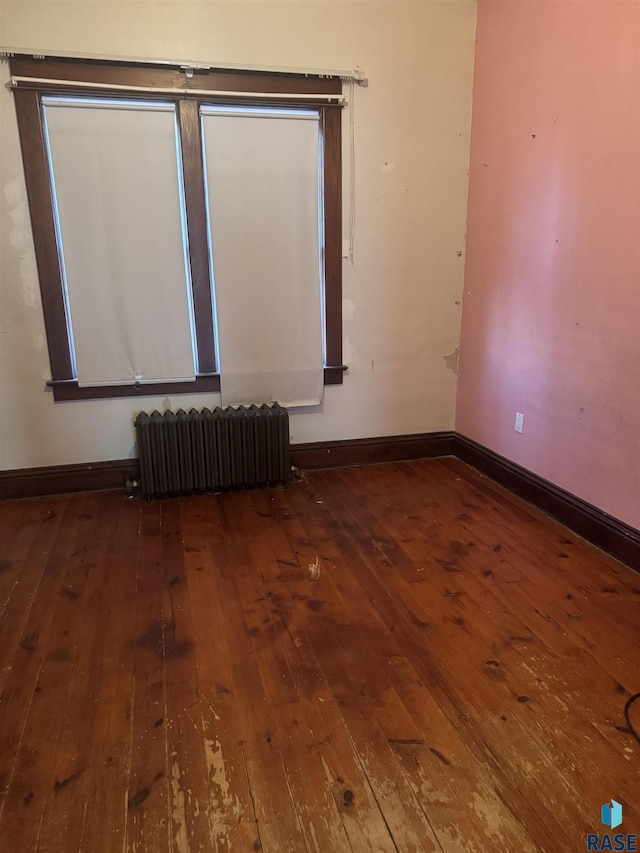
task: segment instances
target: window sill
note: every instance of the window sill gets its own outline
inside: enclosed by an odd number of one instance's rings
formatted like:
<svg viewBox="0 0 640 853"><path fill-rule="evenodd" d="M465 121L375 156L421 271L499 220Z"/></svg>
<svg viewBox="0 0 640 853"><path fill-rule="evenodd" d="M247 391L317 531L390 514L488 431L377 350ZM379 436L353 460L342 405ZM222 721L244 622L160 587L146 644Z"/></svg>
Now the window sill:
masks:
<svg viewBox="0 0 640 853"><path fill-rule="evenodd" d="M172 395L189 393L220 392L220 378L217 374L196 377L194 381L161 383L133 385L87 386L79 387L77 380L59 381L52 380L46 384L52 388L55 402L64 401L134 397Z"/></svg>
<svg viewBox="0 0 640 853"><path fill-rule="evenodd" d="M199 376L192 382L178 382L135 385L88 386L79 387L77 380L50 380L46 385L52 388L55 402L80 400L173 395L184 394L215 393L220 391L220 374L211 375ZM342 366L324 368L324 385L338 385L343 383L343 376L348 367Z"/></svg>
<svg viewBox="0 0 640 853"><path fill-rule="evenodd" d="M344 374L349 368L345 365L338 366L324 367L324 386L333 385L339 385L343 384L343 378Z"/></svg>

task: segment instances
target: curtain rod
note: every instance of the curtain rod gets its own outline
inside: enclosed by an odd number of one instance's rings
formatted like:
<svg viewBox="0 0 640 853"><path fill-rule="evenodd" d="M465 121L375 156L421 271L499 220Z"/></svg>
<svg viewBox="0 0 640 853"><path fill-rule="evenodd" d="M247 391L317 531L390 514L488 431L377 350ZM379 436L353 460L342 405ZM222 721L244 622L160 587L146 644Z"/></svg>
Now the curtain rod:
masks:
<svg viewBox="0 0 640 853"><path fill-rule="evenodd" d="M343 95L247 92L227 90L185 89L174 87L150 87L104 83L95 83L83 81L60 80L49 78L41 78L17 76L11 76L10 81L10 87L15 89L24 88L39 88L44 85L56 89L64 89L96 91L150 94L183 95L193 95L203 97L223 98L233 100L242 99L307 101L315 103L333 104L339 106L346 106L346 99Z"/></svg>
<svg viewBox="0 0 640 853"><path fill-rule="evenodd" d="M15 56L26 56L36 59L66 59L89 60L118 63L156 65L179 68L183 70L199 71L224 70L312 76L323 78L339 77L342 81L351 81L363 87L368 87L368 80L360 70L317 69L277 66L240 64L236 63L168 60L108 55L97 55L60 51L45 51L37 49L5 47L0 46L0 61Z"/></svg>

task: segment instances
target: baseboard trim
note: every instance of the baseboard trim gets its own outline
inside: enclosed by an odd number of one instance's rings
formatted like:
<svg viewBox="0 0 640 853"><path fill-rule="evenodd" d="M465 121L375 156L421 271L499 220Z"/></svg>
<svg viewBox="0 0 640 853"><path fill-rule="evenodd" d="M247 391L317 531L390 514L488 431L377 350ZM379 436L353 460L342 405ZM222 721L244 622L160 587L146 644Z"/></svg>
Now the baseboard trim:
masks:
<svg viewBox="0 0 640 853"><path fill-rule="evenodd" d="M127 479L139 479L139 467L138 458L130 459L34 468L0 471L0 500L33 497L66 493L124 488Z"/></svg>
<svg viewBox="0 0 640 853"><path fill-rule="evenodd" d="M429 433L394 436L296 444L291 446L291 462L295 467L308 469L388 462L453 455L455 432L434 432Z"/></svg>
<svg viewBox="0 0 640 853"><path fill-rule="evenodd" d="M456 434L454 449L455 456L488 476L493 480L548 514L593 544L635 569L640 568L640 531L611 516L594 506L467 437Z"/></svg>
<svg viewBox="0 0 640 853"><path fill-rule="evenodd" d="M299 444L291 446L291 464L306 469L384 462L451 455L455 437L454 432L436 432L421 434ZM0 500L34 497L56 494L98 490L124 488L126 481L139 479L140 473L138 458L130 459L0 471Z"/></svg>
<svg viewBox="0 0 640 853"><path fill-rule="evenodd" d="M453 455L550 515L584 538L633 568L640 567L640 531L621 521L467 437L453 432L430 433L298 444L291 445L291 463L297 467L309 469L388 462ZM0 500L33 497L64 493L124 488L126 481L139 479L139 461L135 458L102 462L0 471Z"/></svg>

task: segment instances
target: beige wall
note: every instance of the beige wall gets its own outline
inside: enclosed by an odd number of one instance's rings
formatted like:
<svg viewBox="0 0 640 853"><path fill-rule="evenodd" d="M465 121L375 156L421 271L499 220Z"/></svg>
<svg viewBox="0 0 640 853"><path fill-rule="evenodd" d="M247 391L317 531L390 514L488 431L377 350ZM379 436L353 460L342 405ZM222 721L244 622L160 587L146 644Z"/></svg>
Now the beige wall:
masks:
<svg viewBox="0 0 640 853"><path fill-rule="evenodd" d="M298 442L453 429L456 377L443 358L456 349L459 328L465 222L475 18L474 0L426 0L422 2L162 2L57 2L0 2L0 43L5 46L130 56L322 68L360 68L369 76L370 88L356 91L357 200L356 271L344 261L345 359L350 369L343 386L327 388L322 410L292 414L292 440ZM141 407L137 400L55 403L46 389L48 362L12 97L4 86L9 69L3 63L0 93L0 469L122 458L135 455L131 415ZM216 398L205 396L145 399L144 408L216 404Z"/></svg>

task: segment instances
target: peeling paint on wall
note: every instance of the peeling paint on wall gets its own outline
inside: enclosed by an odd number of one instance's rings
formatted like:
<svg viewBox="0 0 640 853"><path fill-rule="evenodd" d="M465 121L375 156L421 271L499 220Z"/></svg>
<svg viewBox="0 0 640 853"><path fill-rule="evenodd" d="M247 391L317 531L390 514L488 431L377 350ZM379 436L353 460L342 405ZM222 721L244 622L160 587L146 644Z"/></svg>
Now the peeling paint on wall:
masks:
<svg viewBox="0 0 640 853"><path fill-rule="evenodd" d="M38 301L38 279L31 234L31 228L26 195L23 184L18 178L7 183L4 188L4 193L7 209L7 214L11 222L9 233L9 244L19 255L19 273L22 289L22 297L25 304L28 308L34 308Z"/></svg>
<svg viewBox="0 0 640 853"><path fill-rule="evenodd" d="M353 348L351 342L348 338L345 338L343 344L343 363L347 365L351 364L353 360Z"/></svg>
<svg viewBox="0 0 640 853"><path fill-rule="evenodd" d="M359 364L361 357L359 348L347 337L343 342L343 363L348 366L355 366Z"/></svg>
<svg viewBox="0 0 640 853"><path fill-rule="evenodd" d="M455 350L451 354L443 356L447 369L452 371L456 376L458 371L458 364L459 346L456 346Z"/></svg>
<svg viewBox="0 0 640 853"><path fill-rule="evenodd" d="M343 321L353 321L356 306L354 301L350 299L342 299L342 315Z"/></svg>

